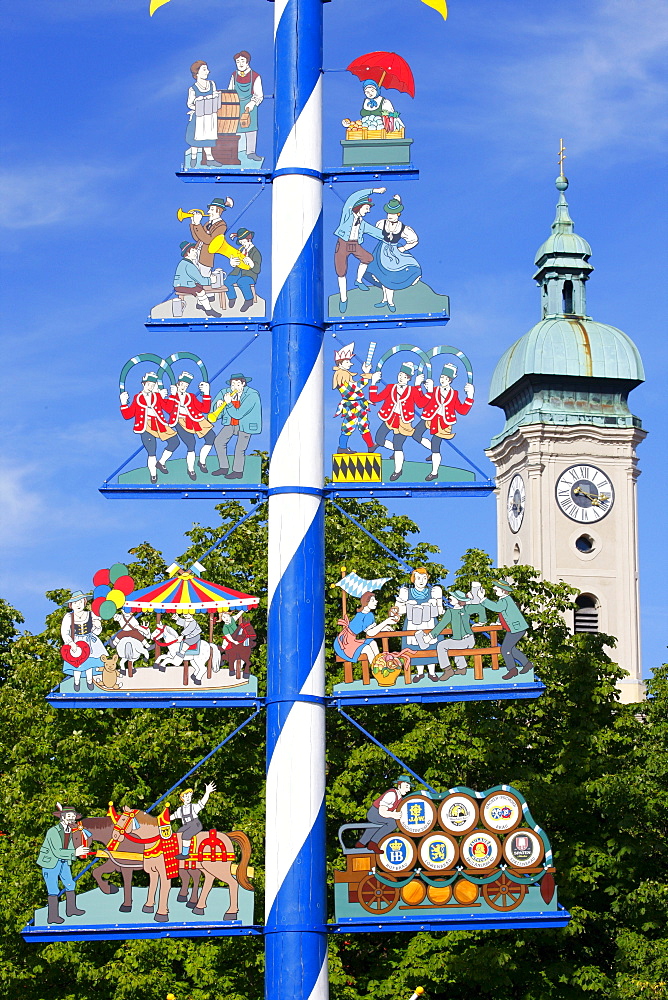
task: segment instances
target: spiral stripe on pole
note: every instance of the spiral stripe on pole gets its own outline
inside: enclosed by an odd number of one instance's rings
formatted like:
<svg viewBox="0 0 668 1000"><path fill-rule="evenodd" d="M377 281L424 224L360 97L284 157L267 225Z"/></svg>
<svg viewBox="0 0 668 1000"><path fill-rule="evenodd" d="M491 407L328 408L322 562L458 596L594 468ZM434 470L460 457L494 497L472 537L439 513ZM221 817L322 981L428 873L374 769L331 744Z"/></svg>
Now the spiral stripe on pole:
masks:
<svg viewBox="0 0 668 1000"><path fill-rule="evenodd" d="M265 943L266 956L265 991L266 1000L328 1000L328 980L326 934L325 801L325 720L324 695L324 503L320 496L298 492L305 487L318 490L323 488L323 333L321 129L322 125L322 0L275 0L275 160L277 173L272 185L272 361L270 489L280 487L281 494L269 496L267 741Z"/></svg>

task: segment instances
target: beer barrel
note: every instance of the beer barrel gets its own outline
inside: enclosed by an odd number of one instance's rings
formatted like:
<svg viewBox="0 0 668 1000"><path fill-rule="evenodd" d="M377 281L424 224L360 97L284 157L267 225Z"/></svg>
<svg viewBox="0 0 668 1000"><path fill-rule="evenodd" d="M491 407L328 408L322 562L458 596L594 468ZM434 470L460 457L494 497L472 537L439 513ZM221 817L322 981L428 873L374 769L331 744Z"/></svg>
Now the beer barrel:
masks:
<svg viewBox="0 0 668 1000"><path fill-rule="evenodd" d="M401 889L401 896L404 902L412 907L421 904L426 894L426 888L423 882L418 879L414 879Z"/></svg>
<svg viewBox="0 0 668 1000"><path fill-rule="evenodd" d="M476 901L479 891L477 886L469 882L465 879L459 879L454 886L454 896L458 903L463 904L470 904Z"/></svg>
<svg viewBox="0 0 668 1000"><path fill-rule="evenodd" d="M427 890L428 897L431 903L436 906L443 906L450 900L452 893L452 886L438 887L430 885Z"/></svg>
<svg viewBox="0 0 668 1000"><path fill-rule="evenodd" d="M221 105L217 113L217 126L218 134L231 134L237 132L240 113L239 95L235 91L220 91Z"/></svg>

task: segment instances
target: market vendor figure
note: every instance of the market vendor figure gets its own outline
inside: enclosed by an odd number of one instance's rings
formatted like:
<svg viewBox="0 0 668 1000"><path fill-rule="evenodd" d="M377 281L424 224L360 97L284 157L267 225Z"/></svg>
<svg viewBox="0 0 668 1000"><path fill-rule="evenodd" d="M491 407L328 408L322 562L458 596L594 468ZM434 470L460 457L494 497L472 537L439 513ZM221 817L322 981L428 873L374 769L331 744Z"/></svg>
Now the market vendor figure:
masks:
<svg viewBox="0 0 668 1000"><path fill-rule="evenodd" d="M76 906L75 884L70 865L77 858L85 858L89 852L88 847L83 844L75 848L73 841L73 833L75 825L81 816L73 806L58 803L53 815L58 819L58 823L48 830L41 845L36 864L41 868L48 895L47 923L52 924L61 924L65 922L58 912L58 898L61 891L61 884L65 891L66 899L66 916L82 916L86 912Z"/></svg>

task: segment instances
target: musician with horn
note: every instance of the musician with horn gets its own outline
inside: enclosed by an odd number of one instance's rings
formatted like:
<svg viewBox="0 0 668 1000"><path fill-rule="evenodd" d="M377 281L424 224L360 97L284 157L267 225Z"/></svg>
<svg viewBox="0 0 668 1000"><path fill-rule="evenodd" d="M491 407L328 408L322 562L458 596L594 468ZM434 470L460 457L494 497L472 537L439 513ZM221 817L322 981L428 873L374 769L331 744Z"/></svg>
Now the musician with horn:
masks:
<svg viewBox="0 0 668 1000"><path fill-rule="evenodd" d="M261 398L258 391L247 386L252 378L242 373L233 373L227 383L229 390L219 392L213 401L212 410L207 419L213 424L221 415L222 427L215 437L215 445L220 468L212 473L213 476L224 476L229 479L243 479L246 452L252 435L261 433L262 427L262 415ZM234 456L228 456L227 451L228 442L234 437L236 438Z"/></svg>
<svg viewBox="0 0 668 1000"><path fill-rule="evenodd" d="M209 245L217 236L223 237L227 230L227 224L223 219L223 214L226 208L233 207L234 203L231 197L225 198L214 198L207 207L208 223L202 226L203 214L200 210L193 210L190 228L192 239L196 242L199 253L199 269L205 277L210 277L214 262L214 252L209 251Z"/></svg>
<svg viewBox="0 0 668 1000"><path fill-rule="evenodd" d="M230 258L233 268L223 283L227 289L229 307L232 308L236 302L236 286L243 296L243 302L239 312L246 312L253 304L252 287L256 282L261 270L262 258L261 252L253 244L254 233L242 227L236 233L231 233L230 238L235 240L240 249L239 256ZM243 270L241 264L245 264Z"/></svg>
<svg viewBox="0 0 668 1000"><path fill-rule="evenodd" d="M195 243L188 241L184 241L180 244L181 254L181 259L176 269L173 282L175 292L179 295L194 295L198 308L202 309L209 318L220 318L221 314L213 309L204 287L211 285L211 278L203 274L198 267L199 252Z"/></svg>

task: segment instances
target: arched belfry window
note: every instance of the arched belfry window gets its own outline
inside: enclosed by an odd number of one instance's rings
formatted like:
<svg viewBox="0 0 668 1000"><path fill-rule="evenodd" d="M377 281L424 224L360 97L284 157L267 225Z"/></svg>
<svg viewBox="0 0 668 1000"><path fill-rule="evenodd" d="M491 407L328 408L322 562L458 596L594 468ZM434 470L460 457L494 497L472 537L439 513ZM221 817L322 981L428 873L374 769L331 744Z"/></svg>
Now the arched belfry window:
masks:
<svg viewBox="0 0 668 1000"><path fill-rule="evenodd" d="M562 309L564 313L573 313L573 285L572 281L568 280L563 283L562 298Z"/></svg>
<svg viewBox="0 0 668 1000"><path fill-rule="evenodd" d="M574 616L574 633L596 633L599 631L598 618L598 603L596 597L590 594L581 594L575 599L576 608Z"/></svg>

